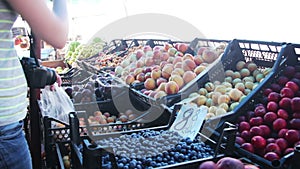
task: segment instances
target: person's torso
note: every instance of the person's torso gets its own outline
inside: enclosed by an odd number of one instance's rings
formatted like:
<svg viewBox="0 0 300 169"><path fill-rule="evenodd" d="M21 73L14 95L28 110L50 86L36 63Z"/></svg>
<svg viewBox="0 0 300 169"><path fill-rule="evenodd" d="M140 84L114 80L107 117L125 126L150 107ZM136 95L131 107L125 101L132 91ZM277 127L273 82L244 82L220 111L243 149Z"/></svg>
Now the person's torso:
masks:
<svg viewBox="0 0 300 169"><path fill-rule="evenodd" d="M11 8L5 0L1 0L0 3L0 126L6 125L21 120L25 117L27 111L28 101L26 100L27 92L27 84L23 70L18 56L14 47L14 43L11 31L11 29L18 15Z"/></svg>

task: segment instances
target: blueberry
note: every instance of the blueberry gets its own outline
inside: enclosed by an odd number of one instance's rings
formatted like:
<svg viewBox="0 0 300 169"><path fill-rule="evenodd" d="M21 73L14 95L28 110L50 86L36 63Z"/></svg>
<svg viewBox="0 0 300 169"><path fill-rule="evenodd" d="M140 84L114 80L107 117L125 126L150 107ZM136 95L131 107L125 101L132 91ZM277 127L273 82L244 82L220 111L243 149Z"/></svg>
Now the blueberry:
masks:
<svg viewBox="0 0 300 169"><path fill-rule="evenodd" d="M193 143L193 140L189 138L187 138L186 141L187 144L189 145Z"/></svg>
<svg viewBox="0 0 300 169"><path fill-rule="evenodd" d="M129 168L134 169L135 168L137 164L135 160L131 161L130 160L129 167Z"/></svg>
<svg viewBox="0 0 300 169"><path fill-rule="evenodd" d="M150 164L151 165L149 166L156 167L156 162L155 161L151 161Z"/></svg>
<svg viewBox="0 0 300 169"><path fill-rule="evenodd" d="M176 145L176 147L175 147L177 151L179 151L183 148L182 147L181 145Z"/></svg>
<svg viewBox="0 0 300 169"><path fill-rule="evenodd" d="M170 158L166 157L161 160L164 162L168 162L169 160L168 159Z"/></svg>
<svg viewBox="0 0 300 169"><path fill-rule="evenodd" d="M142 169L143 168L142 165L138 164L137 166L136 164L136 169Z"/></svg>
<svg viewBox="0 0 300 169"><path fill-rule="evenodd" d="M121 158L120 162L124 164L128 163L127 162L127 159L125 158Z"/></svg>
<svg viewBox="0 0 300 169"><path fill-rule="evenodd" d="M184 154L187 153L187 150L183 148L179 151Z"/></svg>
<svg viewBox="0 0 300 169"><path fill-rule="evenodd" d="M158 162L162 162L163 161L162 157L157 157L156 160Z"/></svg>
<svg viewBox="0 0 300 169"><path fill-rule="evenodd" d="M123 163L119 163L117 164L119 169L120 167L121 169L125 166L124 165Z"/></svg>
<svg viewBox="0 0 300 169"><path fill-rule="evenodd" d="M147 158L145 163L147 164L145 165L150 165L152 161L152 158Z"/></svg>

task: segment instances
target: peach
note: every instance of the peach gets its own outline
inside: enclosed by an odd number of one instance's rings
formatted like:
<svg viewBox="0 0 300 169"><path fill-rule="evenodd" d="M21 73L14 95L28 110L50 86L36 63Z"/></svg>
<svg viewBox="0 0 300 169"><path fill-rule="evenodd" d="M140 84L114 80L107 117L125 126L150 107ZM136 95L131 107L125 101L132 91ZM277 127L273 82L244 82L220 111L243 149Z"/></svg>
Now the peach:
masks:
<svg viewBox="0 0 300 169"><path fill-rule="evenodd" d="M140 49L136 50L135 54L136 53L137 60L138 59L139 59L145 55L144 51Z"/></svg>
<svg viewBox="0 0 300 169"><path fill-rule="evenodd" d="M206 82L204 86L205 88L208 92L212 92L215 88L215 85L211 82L207 82L207 84Z"/></svg>
<svg viewBox="0 0 300 169"><path fill-rule="evenodd" d="M217 107L224 109L226 111L228 111L229 107L227 103L223 102L225 103L218 104L220 105Z"/></svg>
<svg viewBox="0 0 300 169"><path fill-rule="evenodd" d="M202 55L204 51L208 49L208 47L200 47L197 52L197 55Z"/></svg>
<svg viewBox="0 0 300 169"><path fill-rule="evenodd" d="M178 93L179 89L179 87L175 81L169 81L168 83L167 81L165 88L165 92L168 94L174 94Z"/></svg>
<svg viewBox="0 0 300 169"><path fill-rule="evenodd" d="M253 63L249 63L247 66L247 67L250 72L254 72L252 71L257 70L257 65L256 64L252 62Z"/></svg>
<svg viewBox="0 0 300 169"><path fill-rule="evenodd" d="M218 99L222 94L219 92L213 92L212 95L212 100L216 105L218 103Z"/></svg>
<svg viewBox="0 0 300 169"><path fill-rule="evenodd" d="M157 91L157 92L154 96L155 99L158 99L163 97L167 95L168 94L164 91L160 90L161 91Z"/></svg>
<svg viewBox="0 0 300 169"><path fill-rule="evenodd" d="M152 66L154 64L154 60L153 57L146 57L145 62L145 66Z"/></svg>
<svg viewBox="0 0 300 169"><path fill-rule="evenodd" d="M194 58L194 63L195 61L196 65L199 65L204 62L204 61L201 55L196 55Z"/></svg>
<svg viewBox="0 0 300 169"><path fill-rule="evenodd" d="M235 89L230 90L229 94L230 98L234 101L238 101L243 94L239 89L233 88Z"/></svg>
<svg viewBox="0 0 300 169"><path fill-rule="evenodd" d="M171 56L170 56L167 61L169 63L173 63L173 61L175 57Z"/></svg>
<svg viewBox="0 0 300 169"><path fill-rule="evenodd" d="M183 75L183 79L186 84L190 82L191 81L196 78L196 74L192 71L186 71Z"/></svg>
<svg viewBox="0 0 300 169"><path fill-rule="evenodd" d="M183 60L182 65L182 69L186 71L193 71L195 69L196 65L194 61L189 59L185 59L187 60Z"/></svg>
<svg viewBox="0 0 300 169"><path fill-rule="evenodd" d="M219 116L227 113L227 111L222 108L218 107L215 113L216 116Z"/></svg>
<svg viewBox="0 0 300 169"><path fill-rule="evenodd" d="M169 79L169 81L173 81L176 82L179 88L182 88L184 85L185 84L183 78L179 75L172 75Z"/></svg>
<svg viewBox="0 0 300 169"><path fill-rule="evenodd" d="M244 83L240 82L235 84L235 88L241 91L242 92L244 92L245 88L245 87Z"/></svg>
<svg viewBox="0 0 300 169"><path fill-rule="evenodd" d="M198 65L200 66L197 66L194 70L194 71L196 74L197 75L201 74L200 73L206 69L206 66Z"/></svg>
<svg viewBox="0 0 300 169"><path fill-rule="evenodd" d="M204 88L200 88L198 91L199 94L202 95L207 96L205 95L209 92Z"/></svg>
<svg viewBox="0 0 300 169"><path fill-rule="evenodd" d="M157 86L159 87L155 90L160 91L165 91L165 87L167 82L162 82Z"/></svg>
<svg viewBox="0 0 300 169"><path fill-rule="evenodd" d="M179 51L183 53L186 52L187 48L188 50L188 44L184 43L179 43L178 45L178 49L177 47L178 51Z"/></svg>
<svg viewBox="0 0 300 169"><path fill-rule="evenodd" d="M169 66L170 65L165 65L163 69L162 70L162 77L166 78L167 79L170 77L173 70L173 65Z"/></svg>
<svg viewBox="0 0 300 169"><path fill-rule="evenodd" d="M183 60L189 59L194 61L194 56L192 54L188 53L184 54L182 58L183 58Z"/></svg>
<svg viewBox="0 0 300 169"><path fill-rule="evenodd" d="M151 72L151 78L153 78L155 80L161 77L161 73L162 74L160 69L153 69Z"/></svg>
<svg viewBox="0 0 300 169"><path fill-rule="evenodd" d="M139 74L143 72L143 68L135 68L133 72L133 74L135 77Z"/></svg>
<svg viewBox="0 0 300 169"><path fill-rule="evenodd" d="M142 73L139 73L136 77L137 80L141 82L144 82L145 80L145 73L141 72Z"/></svg>
<svg viewBox="0 0 300 169"><path fill-rule="evenodd" d="M216 92L220 92L221 94L225 94L226 92L226 86L224 85L216 85L215 89L213 90Z"/></svg>
<svg viewBox="0 0 300 169"><path fill-rule="evenodd" d="M162 77L158 77L160 78L156 79L156 82L157 86L160 86L161 83L165 82L169 81L168 80Z"/></svg>
<svg viewBox="0 0 300 169"><path fill-rule="evenodd" d="M183 52L177 51L174 56L177 57L175 56L181 57L185 54L181 53Z"/></svg>
<svg viewBox="0 0 300 169"><path fill-rule="evenodd" d="M125 83L129 85L132 84L133 81L135 81L135 77L131 74L130 74L126 76L125 79Z"/></svg>
<svg viewBox="0 0 300 169"><path fill-rule="evenodd" d="M207 98L205 96L201 95L199 95L195 100L195 102L198 106L205 105L205 102L206 104Z"/></svg>
<svg viewBox="0 0 300 169"><path fill-rule="evenodd" d="M169 43L165 43L163 47L165 51L166 51L170 50L168 49L174 47L170 44Z"/></svg>
<svg viewBox="0 0 300 169"><path fill-rule="evenodd" d="M229 104L231 100L229 96L225 94L219 96L217 101L218 105L221 105L223 103Z"/></svg>
<svg viewBox="0 0 300 169"><path fill-rule="evenodd" d="M160 50L157 50L153 51L153 59L156 60L160 60L160 59L162 52Z"/></svg>
<svg viewBox="0 0 300 169"><path fill-rule="evenodd" d="M174 64L174 68L182 68L182 62L176 62L178 63Z"/></svg>
<svg viewBox="0 0 300 169"><path fill-rule="evenodd" d="M144 61L140 60L136 61L136 67L139 68L143 67L144 65Z"/></svg>
<svg viewBox="0 0 300 169"><path fill-rule="evenodd" d="M164 50L162 46L157 45L155 46L154 46L152 50L154 51L158 50L159 51L163 51Z"/></svg>
<svg viewBox="0 0 300 169"><path fill-rule="evenodd" d="M236 71L234 72L232 77L234 78L232 79L241 78L241 75L239 71Z"/></svg>
<svg viewBox="0 0 300 169"><path fill-rule="evenodd" d="M246 68L242 68L240 71L240 74L242 78L247 77L250 75L250 71Z"/></svg>
<svg viewBox="0 0 300 169"><path fill-rule="evenodd" d="M155 91L152 90L149 94L148 96L153 98L158 91L155 90Z"/></svg>
<svg viewBox="0 0 300 169"><path fill-rule="evenodd" d="M170 56L169 57L169 53L165 52L163 52L160 56L160 60L163 61L167 61L168 60Z"/></svg>
<svg viewBox="0 0 300 169"><path fill-rule="evenodd" d="M145 80L144 85L147 90L152 90L156 88L156 83L154 79L153 78L149 78Z"/></svg>
<svg viewBox="0 0 300 169"><path fill-rule="evenodd" d="M234 73L233 70L226 70L225 72L225 76L228 77L233 77Z"/></svg>
<svg viewBox="0 0 300 169"><path fill-rule="evenodd" d="M216 52L208 49L203 51L202 58L203 58L205 62L210 63L211 63L217 59L217 57L218 57Z"/></svg>
<svg viewBox="0 0 300 169"><path fill-rule="evenodd" d="M183 60L183 58L179 56L175 56L173 62L172 62L174 65L179 62L182 62Z"/></svg>
<svg viewBox="0 0 300 169"><path fill-rule="evenodd" d="M166 61L161 61L159 65L162 69L167 63L168 65L168 62Z"/></svg>
<svg viewBox="0 0 300 169"><path fill-rule="evenodd" d="M143 46L143 49L142 49L144 53L146 53L153 50L152 49L149 45L148 45Z"/></svg>
<svg viewBox="0 0 300 169"><path fill-rule="evenodd" d="M176 48L172 47L167 50L170 56L174 56L177 51Z"/></svg>
<svg viewBox="0 0 300 169"><path fill-rule="evenodd" d="M236 69L239 70L243 69L244 68L246 64L245 61L238 61L236 65Z"/></svg>
<svg viewBox="0 0 300 169"><path fill-rule="evenodd" d="M172 71L172 75L174 73L175 74L179 74L177 75L183 76L183 75L185 71L181 68L178 68L174 67L176 68Z"/></svg>

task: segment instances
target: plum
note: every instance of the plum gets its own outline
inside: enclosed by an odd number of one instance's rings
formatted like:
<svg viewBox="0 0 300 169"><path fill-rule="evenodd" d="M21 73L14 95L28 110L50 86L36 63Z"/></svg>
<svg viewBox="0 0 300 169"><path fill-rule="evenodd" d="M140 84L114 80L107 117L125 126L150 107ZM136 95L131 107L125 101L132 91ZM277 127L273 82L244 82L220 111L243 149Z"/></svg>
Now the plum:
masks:
<svg viewBox="0 0 300 169"><path fill-rule="evenodd" d="M217 163L217 169L244 169L244 165L240 160L230 157L224 157L220 159Z"/></svg>

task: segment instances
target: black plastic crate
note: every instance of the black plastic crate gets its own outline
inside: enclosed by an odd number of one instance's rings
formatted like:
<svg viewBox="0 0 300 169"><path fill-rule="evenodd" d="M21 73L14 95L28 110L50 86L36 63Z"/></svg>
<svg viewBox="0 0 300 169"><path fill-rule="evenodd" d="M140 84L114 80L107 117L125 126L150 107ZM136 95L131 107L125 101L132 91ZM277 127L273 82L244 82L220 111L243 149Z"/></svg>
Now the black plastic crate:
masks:
<svg viewBox="0 0 300 169"><path fill-rule="evenodd" d="M206 71L210 69L216 61L215 61L207 67L205 71L201 72L195 79L187 84L181 89L179 91L177 94L173 94L165 96L159 99L156 99L152 97L146 95L141 92L142 89L144 89L144 84L142 83L135 84L131 85L131 94L140 102L152 103L155 104L155 103L164 104L168 106L171 106L180 101L184 98L188 96L186 95L190 93L193 92L189 90L196 90L195 85L204 75ZM196 55L197 51L200 47L216 47L222 45L227 46L231 41L227 40L209 39L196 38L191 42L189 44L189 48L190 52L188 53L193 53L193 55Z"/></svg>
<svg viewBox="0 0 300 169"><path fill-rule="evenodd" d="M78 85L82 85L88 82L93 76L93 74L89 72L84 70L79 70L79 69L75 71L70 72L72 73L63 74L65 75L60 75L62 80L62 86L67 86Z"/></svg>
<svg viewBox="0 0 300 169"><path fill-rule="evenodd" d="M61 144L61 145L65 144L70 143L71 139L70 130L70 125L66 123L51 117L45 116L44 115L43 122L43 129L45 153L46 161L46 166L49 167L54 167L58 166L60 162L58 160L57 151L62 148L63 147L59 148L57 146L57 144ZM85 126L81 126L80 125L79 130L80 135L84 135L86 134L85 130L86 132ZM62 154L66 156L66 153Z"/></svg>
<svg viewBox="0 0 300 169"><path fill-rule="evenodd" d="M161 132L167 131L171 124L165 126L149 128L139 130L129 131L124 131L120 133L112 133L105 135L99 135L92 138L86 136L80 137L81 143L76 144L77 149L83 148L82 153L78 154L82 160L82 164L84 168L88 169L99 168L112 168L107 166L103 166L104 164L102 159L109 158L109 163L105 163L105 165L116 165L118 159L122 157L118 157L113 153L113 147L108 146L104 145L99 145L99 141L103 139L127 136L130 136L140 133L152 131ZM209 160L216 160L227 155L231 156L235 156L234 151L234 145L233 147L235 137L235 133L236 129L231 126L226 126L222 135L226 140L220 139L216 141L211 139L200 133L199 132L197 138L192 143L198 143L203 142L204 146L210 146L211 155L201 158L178 162L176 163L158 167L156 168L168 168L177 169L190 167L192 168L196 168L203 162ZM109 157L104 155L105 154L109 153ZM74 116L74 121L76 121L76 116Z"/></svg>
<svg viewBox="0 0 300 169"><path fill-rule="evenodd" d="M275 67L269 76L264 80L262 84L257 87L251 94L245 102L240 104L233 112L214 120L219 120L221 124L225 122L229 122L235 125L238 121L240 116L246 115L248 111L254 111L254 108L259 104L265 104L268 102L264 96L264 90L271 87L271 83L277 83L277 79L283 74L284 70L287 66L296 66L296 65L300 66L300 59L299 61L300 55L299 51L300 49L300 45L296 44L286 44L282 46L282 50L278 56L278 62L276 62L277 67ZM266 168L284 168L282 169L288 168L291 163L286 163L292 159L293 159L294 152L288 154L283 156L278 160L270 161L254 153L251 153L241 148L240 149L240 145L236 144L237 150L238 153L256 162L262 166ZM208 132L214 133L217 137L222 130L219 128L212 127L208 124L205 128L209 130ZM291 115L293 112L290 110L287 112Z"/></svg>
<svg viewBox="0 0 300 169"><path fill-rule="evenodd" d="M66 143L60 142L59 143L55 143L56 153L57 157L57 161L56 162L58 163L57 166L59 169L69 169L73 167L71 164L72 164L71 160L71 143L69 142L64 142Z"/></svg>

